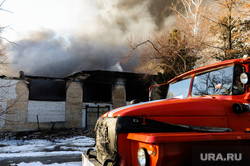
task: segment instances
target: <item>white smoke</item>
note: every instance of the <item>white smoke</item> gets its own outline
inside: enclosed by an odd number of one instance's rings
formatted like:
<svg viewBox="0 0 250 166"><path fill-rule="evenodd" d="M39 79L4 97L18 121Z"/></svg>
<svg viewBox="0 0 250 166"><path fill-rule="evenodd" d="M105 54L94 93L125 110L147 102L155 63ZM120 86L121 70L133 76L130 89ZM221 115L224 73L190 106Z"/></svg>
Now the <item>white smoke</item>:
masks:
<svg viewBox="0 0 250 166"><path fill-rule="evenodd" d="M170 4L171 0L166 1L158 0L108 0L110 1L97 0L96 3L92 3L92 5L97 5L97 14L88 22L82 22L79 19L79 27L71 35L67 34L67 37L63 36L55 31L47 28L34 32L29 32L29 36L16 40L17 45L14 48L11 44L7 46L7 55L8 55L12 70L17 73L22 70L25 74L29 75L59 77L63 77L73 72L81 70L111 70L122 71L122 68L127 71L136 71L136 61L126 65L120 66L119 62L119 58L128 53L129 49L126 44L128 38L133 35L140 36L147 38L153 30L160 30L169 21L167 18L174 19L170 15L168 8ZM84 1L80 4L84 5Z"/></svg>
<svg viewBox="0 0 250 166"><path fill-rule="evenodd" d="M117 71L122 72L123 70L123 69L118 61L117 63L109 68L109 70L113 71Z"/></svg>

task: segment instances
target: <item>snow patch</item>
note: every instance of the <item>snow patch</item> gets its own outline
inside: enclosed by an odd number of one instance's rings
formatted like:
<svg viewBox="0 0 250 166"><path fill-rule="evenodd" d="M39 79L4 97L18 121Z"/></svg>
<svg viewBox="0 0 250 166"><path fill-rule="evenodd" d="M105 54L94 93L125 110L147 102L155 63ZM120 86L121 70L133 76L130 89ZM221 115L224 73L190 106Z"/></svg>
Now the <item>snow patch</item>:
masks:
<svg viewBox="0 0 250 166"><path fill-rule="evenodd" d="M2 161L11 161L13 162L9 165L14 164L20 166L28 166L39 165L37 166L43 165L41 161L33 161L30 163L21 162L23 163L16 163L15 160L19 160L23 158L32 157L38 158L42 156L43 157L54 157L59 156L57 157L70 156L77 156L81 157L82 153L86 152L89 147L94 148L95 139L84 136L77 136L70 138L56 139L52 141L44 140L40 139L28 140L0 140L0 145L1 149L0 154L0 166ZM52 164L48 164L48 166L74 166L81 165L78 161L74 162L59 164L55 160ZM23 161L25 160L20 160Z"/></svg>
<svg viewBox="0 0 250 166"><path fill-rule="evenodd" d="M17 165L18 166L35 166L33 165L38 166L80 166L83 164L80 162L73 162L58 164L60 163L47 164L43 164L40 162L38 162L26 163L23 162ZM12 166L11 164L10 166Z"/></svg>

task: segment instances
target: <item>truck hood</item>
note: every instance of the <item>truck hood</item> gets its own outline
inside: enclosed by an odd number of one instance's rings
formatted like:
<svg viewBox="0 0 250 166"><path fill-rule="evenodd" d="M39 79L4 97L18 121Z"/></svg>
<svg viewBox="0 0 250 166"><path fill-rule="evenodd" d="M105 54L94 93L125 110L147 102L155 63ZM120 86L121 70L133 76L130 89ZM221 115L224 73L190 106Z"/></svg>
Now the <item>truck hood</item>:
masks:
<svg viewBox="0 0 250 166"><path fill-rule="evenodd" d="M159 100L143 103L136 104L118 108L111 111L105 114L104 116L111 117L132 116L145 116L149 117L178 116L225 116L226 114L225 107L222 101L214 98L188 98L186 99L169 99Z"/></svg>

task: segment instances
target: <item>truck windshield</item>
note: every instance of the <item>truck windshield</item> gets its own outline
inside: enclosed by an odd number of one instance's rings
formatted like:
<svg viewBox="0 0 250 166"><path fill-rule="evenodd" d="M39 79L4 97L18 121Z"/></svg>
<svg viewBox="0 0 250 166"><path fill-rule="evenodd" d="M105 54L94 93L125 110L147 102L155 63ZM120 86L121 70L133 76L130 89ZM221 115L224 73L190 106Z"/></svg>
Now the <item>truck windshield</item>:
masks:
<svg viewBox="0 0 250 166"><path fill-rule="evenodd" d="M167 92L167 97L166 97L167 99L174 98L178 98L182 99L187 97L189 93L191 78L187 78L189 79L182 80L169 85L168 94Z"/></svg>
<svg viewBox="0 0 250 166"><path fill-rule="evenodd" d="M191 95L193 96L214 95L225 95L240 94L244 93L244 86L240 81L239 77L242 72L244 72L244 67L239 65L235 65L237 66L231 66L216 70L199 75L196 75L193 82Z"/></svg>

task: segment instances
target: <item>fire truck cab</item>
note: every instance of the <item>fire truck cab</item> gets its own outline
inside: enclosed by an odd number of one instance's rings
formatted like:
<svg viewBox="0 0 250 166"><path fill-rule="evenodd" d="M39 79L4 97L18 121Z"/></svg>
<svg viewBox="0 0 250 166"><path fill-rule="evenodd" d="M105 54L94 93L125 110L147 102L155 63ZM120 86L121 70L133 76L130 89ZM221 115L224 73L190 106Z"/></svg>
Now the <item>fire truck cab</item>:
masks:
<svg viewBox="0 0 250 166"><path fill-rule="evenodd" d="M250 59L234 59L213 64L192 70L174 78L168 82L168 91L165 99L151 101L127 106L115 109L101 116L96 123L95 130L96 134L95 155L89 150L83 156L83 165L106 165L139 166L149 166L162 165L166 166L179 165L199 165L214 162L213 164L226 162L233 158L227 158L229 153L235 155L232 162L234 162L238 159L237 163L250 161L250 154L247 148L250 144Z"/></svg>

